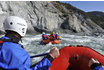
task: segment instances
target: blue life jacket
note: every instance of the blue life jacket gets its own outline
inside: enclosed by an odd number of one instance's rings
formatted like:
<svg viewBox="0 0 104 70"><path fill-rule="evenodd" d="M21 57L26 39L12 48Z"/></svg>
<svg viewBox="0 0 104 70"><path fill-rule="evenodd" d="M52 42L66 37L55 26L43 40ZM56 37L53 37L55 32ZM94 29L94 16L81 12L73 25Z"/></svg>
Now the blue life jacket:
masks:
<svg viewBox="0 0 104 70"><path fill-rule="evenodd" d="M0 68L3 68L5 70L48 70L50 68L51 64L51 63L48 59L44 57L38 64L35 64L37 65L31 68L30 67L31 63L30 59L31 61L30 56L22 47L21 49L21 45L17 43L9 42L3 42L1 46L0 44ZM4 37L1 38L3 39L9 39L9 38L4 36Z"/></svg>
<svg viewBox="0 0 104 70"><path fill-rule="evenodd" d="M93 69L95 70L104 70L104 67L100 66L98 66Z"/></svg>

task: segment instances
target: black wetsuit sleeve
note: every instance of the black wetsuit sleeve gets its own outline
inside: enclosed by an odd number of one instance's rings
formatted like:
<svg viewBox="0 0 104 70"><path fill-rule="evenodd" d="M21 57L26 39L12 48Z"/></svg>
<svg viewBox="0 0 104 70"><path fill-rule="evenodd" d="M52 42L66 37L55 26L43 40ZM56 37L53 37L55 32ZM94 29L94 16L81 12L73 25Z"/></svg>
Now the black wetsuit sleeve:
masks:
<svg viewBox="0 0 104 70"><path fill-rule="evenodd" d="M95 67L100 66L101 66L101 63L94 63L91 65L91 69L93 70Z"/></svg>
<svg viewBox="0 0 104 70"><path fill-rule="evenodd" d="M44 56L52 63L53 59L54 61L53 57L48 54L49 55Z"/></svg>

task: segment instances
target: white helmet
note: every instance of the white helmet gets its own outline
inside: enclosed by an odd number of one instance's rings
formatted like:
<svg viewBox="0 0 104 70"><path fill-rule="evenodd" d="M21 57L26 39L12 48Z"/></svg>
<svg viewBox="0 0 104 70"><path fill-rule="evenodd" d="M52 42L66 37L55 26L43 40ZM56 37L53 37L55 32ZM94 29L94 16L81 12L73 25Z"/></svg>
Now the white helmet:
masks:
<svg viewBox="0 0 104 70"><path fill-rule="evenodd" d="M4 29L7 30L15 31L16 32L22 36L25 36L27 28L27 24L25 20L22 18L15 16L10 16L6 18L4 22Z"/></svg>
<svg viewBox="0 0 104 70"><path fill-rule="evenodd" d="M58 34L58 32L55 33Z"/></svg>
<svg viewBox="0 0 104 70"><path fill-rule="evenodd" d="M42 32L42 34L45 34L45 32Z"/></svg>

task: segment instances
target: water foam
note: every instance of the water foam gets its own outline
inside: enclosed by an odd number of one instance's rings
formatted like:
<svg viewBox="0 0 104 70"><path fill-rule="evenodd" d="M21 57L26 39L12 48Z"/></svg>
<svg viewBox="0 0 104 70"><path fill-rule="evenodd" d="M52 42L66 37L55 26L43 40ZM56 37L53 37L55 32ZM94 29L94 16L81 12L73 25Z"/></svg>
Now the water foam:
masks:
<svg viewBox="0 0 104 70"><path fill-rule="evenodd" d="M55 45L48 43L50 44L44 45L40 45L39 42L40 42L42 38L41 37L41 33L40 35L32 36L28 36L23 39L26 51L31 55L40 54L44 53L49 52L50 48L52 48L52 46L56 46L60 49L65 46L72 45L82 45L87 46L97 51L102 54L104 54L104 48L103 50L104 45L103 41L104 43L104 37L98 37L84 36L78 36L74 35L64 34L61 35L62 37L61 43L59 45L55 44ZM34 63L42 59L41 57L37 58L34 58L32 61L32 63Z"/></svg>

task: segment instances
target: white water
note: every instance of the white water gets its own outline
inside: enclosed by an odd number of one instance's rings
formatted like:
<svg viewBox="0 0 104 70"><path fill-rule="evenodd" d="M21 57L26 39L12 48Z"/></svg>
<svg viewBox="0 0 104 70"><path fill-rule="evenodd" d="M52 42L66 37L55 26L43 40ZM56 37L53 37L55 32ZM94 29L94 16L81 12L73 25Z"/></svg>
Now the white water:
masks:
<svg viewBox="0 0 104 70"><path fill-rule="evenodd" d="M41 33L40 35L32 36L27 36L23 38L23 44L25 48L26 51L32 56L33 55L45 53L50 51L48 50L53 47L51 46L56 46L60 49L65 46L72 45L82 45L87 46L97 51L102 54L104 54L104 37L98 37L84 36L80 36L65 34L61 34L62 38L61 43L58 45L46 44L48 45L40 45L41 37ZM43 58L41 57L37 57L33 59L32 60L32 64L37 62Z"/></svg>

